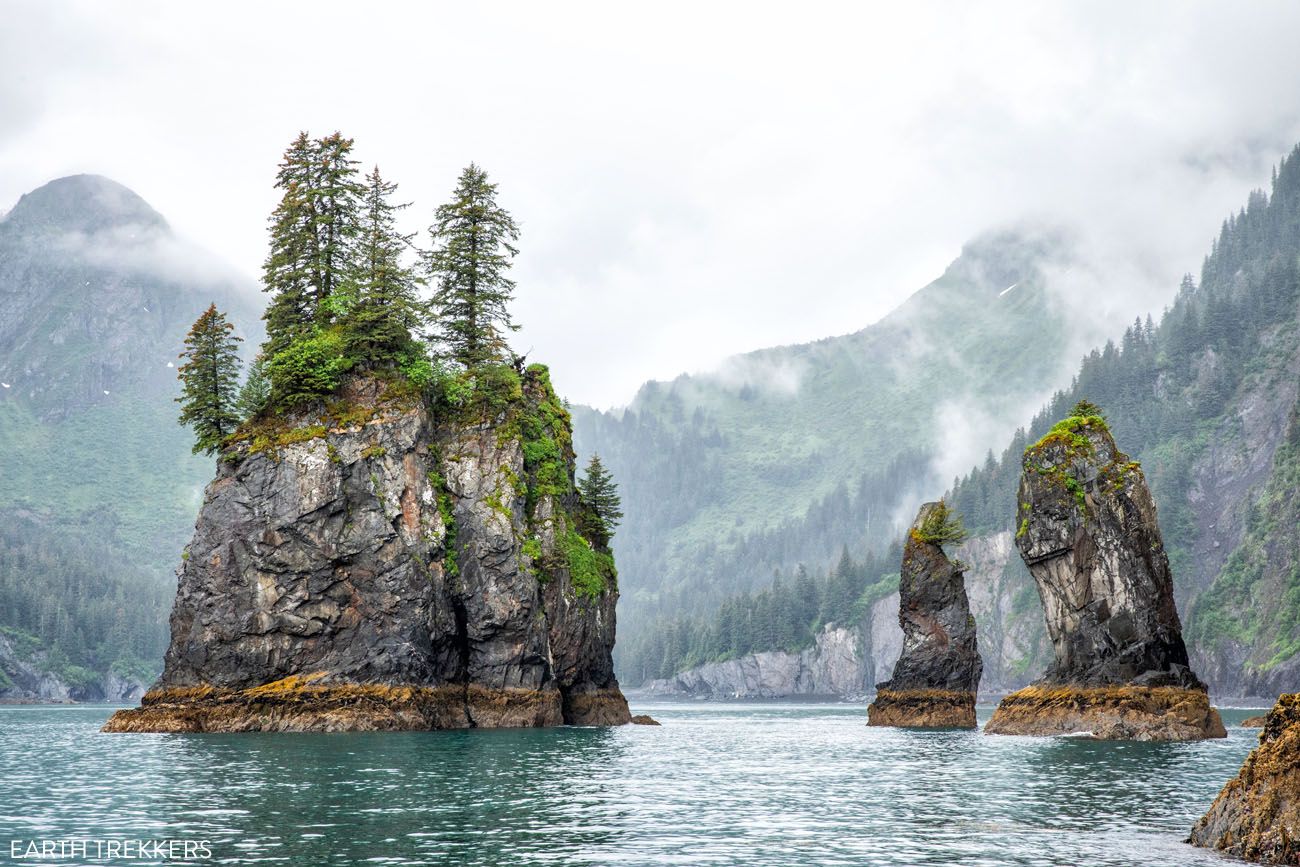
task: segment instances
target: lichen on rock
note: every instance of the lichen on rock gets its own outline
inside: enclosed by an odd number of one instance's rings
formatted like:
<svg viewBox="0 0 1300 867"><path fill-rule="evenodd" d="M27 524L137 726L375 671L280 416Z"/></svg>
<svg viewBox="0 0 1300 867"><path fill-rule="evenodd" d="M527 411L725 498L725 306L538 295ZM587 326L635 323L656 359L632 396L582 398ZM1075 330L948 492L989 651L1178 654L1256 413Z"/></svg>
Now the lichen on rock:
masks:
<svg viewBox="0 0 1300 867"><path fill-rule="evenodd" d="M370 377L347 382L338 401L275 422L282 435L235 437L208 488L180 575L164 672L138 709L120 711L107 724L106 731L326 730L626 723L631 719L612 666L617 590L610 552L592 548L610 563L597 584L576 582L562 543L567 536L584 536L584 506L575 490L568 418L540 365L520 374L506 367L499 375L514 382L503 400L457 408L428 402Z"/></svg>
<svg viewBox="0 0 1300 867"><path fill-rule="evenodd" d="M1056 734L1065 726L1101 737L1182 740L1225 735L1218 713L1209 706L1205 686L1190 669L1173 595L1173 584L1152 498L1140 466L1120 451L1097 407L1084 402L1025 452L1018 495L1019 509L1016 545L1039 590L1054 654L1052 666L1037 684L1006 697L985 729L990 734ZM1171 712L1181 723L1170 723Z"/></svg>
<svg viewBox="0 0 1300 867"><path fill-rule="evenodd" d="M945 556L941 544L959 542L965 534L943 501L923 504L906 538L900 577L899 621L904 633L903 648L890 680L877 685L877 696L867 709L870 726L931 727L976 727L975 700L982 669L976 638L976 628L965 589L962 566Z"/></svg>
<svg viewBox="0 0 1300 867"><path fill-rule="evenodd" d="M1259 737L1259 745L1246 759L1237 777L1227 783L1207 812L1193 827L1189 841L1194 845L1216 849L1234 857L1270 864L1295 864L1300 858L1300 694L1281 695L1268 715Z"/></svg>

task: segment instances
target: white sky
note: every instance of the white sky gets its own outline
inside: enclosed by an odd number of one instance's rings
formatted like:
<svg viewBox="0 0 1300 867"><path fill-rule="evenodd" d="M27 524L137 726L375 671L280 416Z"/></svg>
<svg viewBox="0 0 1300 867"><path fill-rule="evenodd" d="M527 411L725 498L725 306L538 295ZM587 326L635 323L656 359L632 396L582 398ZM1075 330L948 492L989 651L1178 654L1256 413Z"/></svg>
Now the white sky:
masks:
<svg viewBox="0 0 1300 867"><path fill-rule="evenodd" d="M81 3L0 1L0 210L43 181L75 172L103 173L138 191L184 233L254 278L261 264L276 162L295 132L341 130L413 200L412 228L423 227L471 159L486 167L524 230L518 262L517 347L551 366L559 389L573 400L605 406L627 402L641 381L709 367L733 352L853 331L876 319L938 274L970 236L1012 220L1037 219L1081 227L1110 294L1158 306L1186 269L1196 271L1220 220L1300 137L1300 4L1290 3L690 3Z"/></svg>

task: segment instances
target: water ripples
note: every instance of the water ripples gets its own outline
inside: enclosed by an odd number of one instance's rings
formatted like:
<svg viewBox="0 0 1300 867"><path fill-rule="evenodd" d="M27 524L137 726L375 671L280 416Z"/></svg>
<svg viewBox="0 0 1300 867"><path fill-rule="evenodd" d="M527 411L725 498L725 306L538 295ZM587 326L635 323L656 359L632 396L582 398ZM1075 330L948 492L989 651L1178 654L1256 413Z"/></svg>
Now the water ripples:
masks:
<svg viewBox="0 0 1300 867"><path fill-rule="evenodd" d="M97 731L111 709L91 707L0 707L0 846L12 838L206 839L218 864L684 865L1038 865L1221 864L1221 858L1183 844L1189 829L1255 744L1255 732L1231 728L1229 740L1186 744L1108 743L1066 738L1037 739L866 728L863 708L840 705L661 705L637 708L661 718L662 728L514 730L384 734L106 735ZM1228 711L1230 725L1248 712Z"/></svg>

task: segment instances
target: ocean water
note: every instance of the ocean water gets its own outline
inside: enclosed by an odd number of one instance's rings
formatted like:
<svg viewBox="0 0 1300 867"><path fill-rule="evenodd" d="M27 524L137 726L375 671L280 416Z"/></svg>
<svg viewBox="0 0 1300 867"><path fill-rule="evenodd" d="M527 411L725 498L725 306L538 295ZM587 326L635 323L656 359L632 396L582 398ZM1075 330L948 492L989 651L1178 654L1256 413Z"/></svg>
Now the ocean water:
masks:
<svg viewBox="0 0 1300 867"><path fill-rule="evenodd" d="M143 735L98 733L113 708L0 706L0 864L32 841L84 841L87 855L14 863L165 863L154 859L104 860L105 841L205 841L192 863L248 864L649 865L1223 865L1228 861L1181 841L1257 741L1257 731L1234 726L1248 711L1224 711L1229 739L1191 744L1108 743L1071 738L1038 739L867 728L861 705L633 703L635 712L650 712L663 727L366 734Z"/></svg>

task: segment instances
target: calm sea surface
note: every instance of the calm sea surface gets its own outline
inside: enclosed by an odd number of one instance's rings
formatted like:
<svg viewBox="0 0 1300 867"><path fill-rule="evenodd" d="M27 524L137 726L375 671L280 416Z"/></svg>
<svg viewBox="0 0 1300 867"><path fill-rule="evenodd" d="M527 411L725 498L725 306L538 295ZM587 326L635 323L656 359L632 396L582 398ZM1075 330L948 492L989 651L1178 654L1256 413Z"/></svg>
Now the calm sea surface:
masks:
<svg viewBox="0 0 1300 867"><path fill-rule="evenodd" d="M1044 865L1227 864L1225 860L1182 843L1190 827L1256 743L1257 731L1235 727L1247 711L1224 711L1230 738L1193 744L1106 743L1067 738L1037 739L866 728L862 706L650 704L633 702L635 712L650 712L663 727L324 735L108 735L97 733L111 707L0 707L0 864L11 858L11 840L207 840L214 864L695 865L857 865L880 864ZM65 859L40 863L106 863Z"/></svg>

